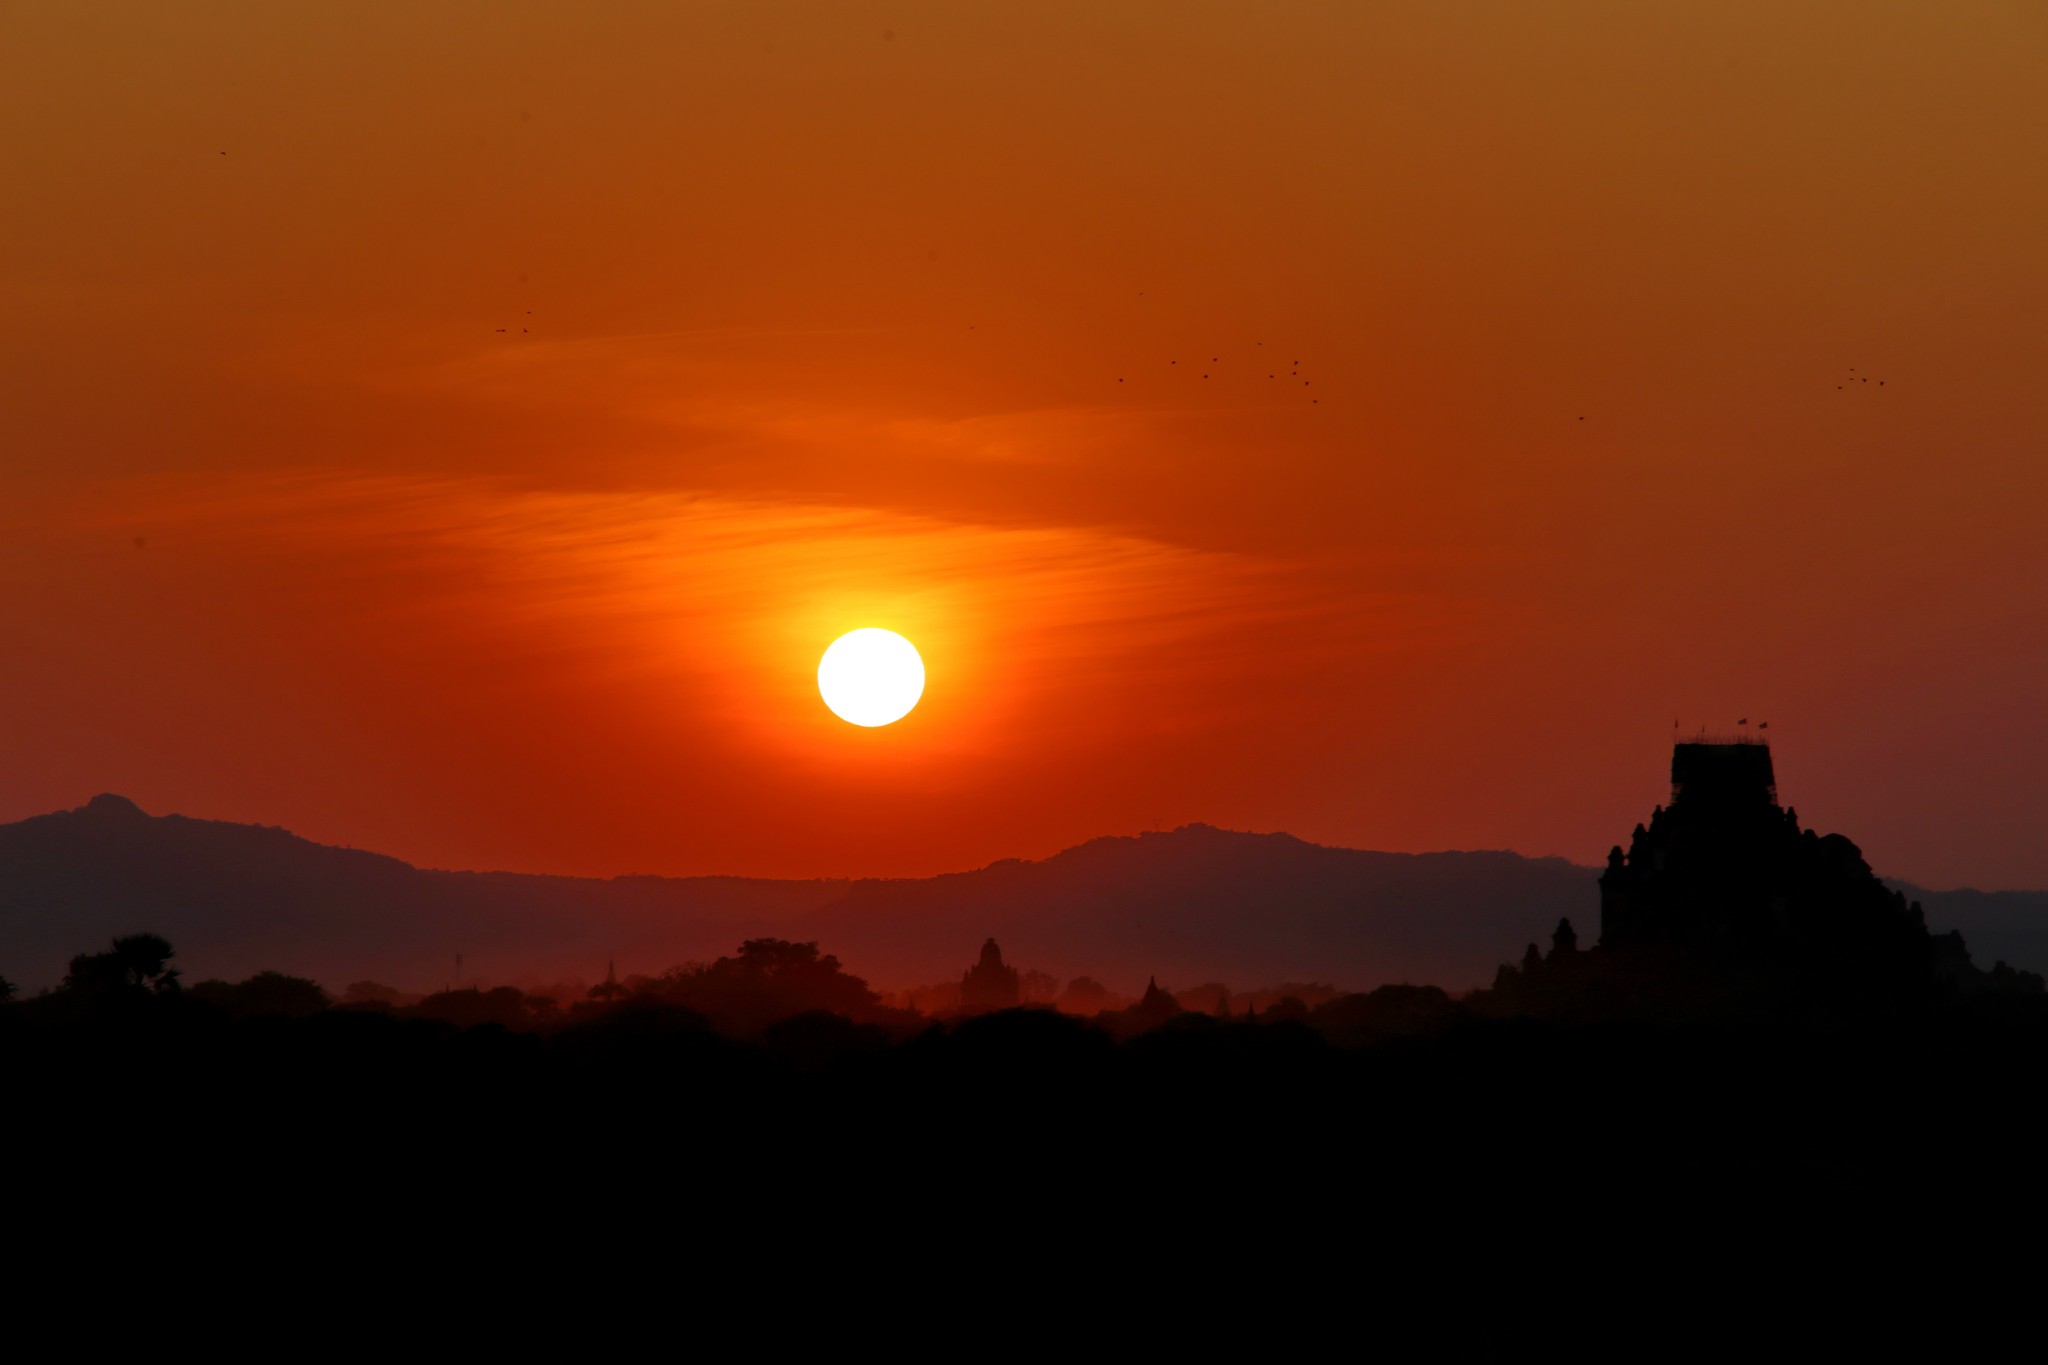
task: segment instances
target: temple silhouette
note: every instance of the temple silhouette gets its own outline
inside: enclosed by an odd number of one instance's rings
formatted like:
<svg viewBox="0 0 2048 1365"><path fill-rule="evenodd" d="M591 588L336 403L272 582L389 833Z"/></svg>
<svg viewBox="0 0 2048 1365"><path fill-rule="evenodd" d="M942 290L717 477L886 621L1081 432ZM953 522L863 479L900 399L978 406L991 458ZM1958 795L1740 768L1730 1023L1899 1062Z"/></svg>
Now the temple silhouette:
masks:
<svg viewBox="0 0 2048 1365"><path fill-rule="evenodd" d="M1594 952L1581 952L1569 920L1559 923L1548 955L1530 943L1519 965L1502 968L1495 989L1525 1002L1541 996L1582 1010L1654 987L1668 1000L1885 1002L1921 997L1941 988L2038 987L2039 978L1997 964L1988 974L1973 965L1960 933L1930 934L1921 906L1883 884L1850 838L1802 827L1796 808L1780 805L1770 744L1756 734L1678 741L1672 751L1669 800L1634 828L1627 846L1613 846L1600 881L1599 939Z"/></svg>
<svg viewBox="0 0 2048 1365"><path fill-rule="evenodd" d="M1770 745L1759 738L1681 741L1672 749L1670 802L1655 808L1647 825L1636 825L1627 850L1615 845L1600 881L1600 945L1613 948L1659 947L1724 958L1819 961L1860 958L1894 965L1909 960L1931 964L1936 952L1919 905L1882 885L1850 838L1801 828L1796 809L1779 805Z"/></svg>
<svg viewBox="0 0 2048 1365"><path fill-rule="evenodd" d="M963 974L960 990L960 1008L963 1013L978 1014L1014 1008L1022 1002L1019 971L1005 963L996 940L991 937L984 944L977 963Z"/></svg>

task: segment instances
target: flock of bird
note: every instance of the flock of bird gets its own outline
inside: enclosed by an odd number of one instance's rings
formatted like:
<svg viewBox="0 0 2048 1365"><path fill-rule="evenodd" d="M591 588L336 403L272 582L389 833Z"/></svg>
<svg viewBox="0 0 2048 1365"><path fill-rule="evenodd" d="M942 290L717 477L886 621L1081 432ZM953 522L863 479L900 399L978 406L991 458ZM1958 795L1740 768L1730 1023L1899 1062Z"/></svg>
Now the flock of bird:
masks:
<svg viewBox="0 0 2048 1365"><path fill-rule="evenodd" d="M1300 377L1301 360L1297 358L1287 362L1289 368L1284 376L1276 369L1267 372L1266 380L1276 383L1282 378L1299 381L1301 387L1312 387L1312 381ZM1205 381L1212 379L1215 371L1204 369L1199 377ZM1209 364L1216 367L1222 364L1221 357L1212 355ZM1171 368L1177 368L1179 364L1178 358L1169 358L1166 364ZM1122 385L1128 381L1128 376L1118 376L1116 382ZM1315 405L1321 401L1318 397L1310 397L1310 404ZM1255 347L1264 348L1263 341L1257 341ZM1195 367L1191 364L1190 371Z"/></svg>
<svg viewBox="0 0 2048 1365"><path fill-rule="evenodd" d="M1299 381L1301 387L1312 387L1312 381L1300 377L1301 360L1297 358L1289 361L1285 379ZM1847 381L1834 386L1839 391L1858 383L1867 385L1873 381L1871 376L1857 374L1851 365ZM1276 383L1283 377L1277 368L1266 373L1266 380ZM1210 380L1216 372L1204 369L1199 378L1204 381ZM1211 355L1209 365L1219 366L1223 363L1220 356ZM1168 358L1167 365L1171 368L1179 368L1179 358ZM510 327L494 328L496 334L510 334ZM1128 383L1128 376L1119 375L1115 381L1120 384ZM521 334L530 333L530 329L523 325L518 329ZM1311 405L1320 405L1319 397L1310 397ZM1885 387L1885 379L1876 379L1878 387ZM1576 420L1583 422L1588 419L1581 413ZM1256 347L1264 348L1264 341L1254 342ZM533 310L527 309L524 315L531 316ZM977 330L971 324L967 330Z"/></svg>
<svg viewBox="0 0 2048 1365"><path fill-rule="evenodd" d="M1856 374L1854 366L1848 367L1849 377L1846 381L1835 385L1837 392L1856 384L1868 384L1872 382L1872 376ZM1299 378L1301 360L1290 360L1287 376L1290 380ZM1277 370L1267 372L1267 381L1277 382L1281 376ZM509 327L498 327L493 330L499 334L509 334ZM1213 373L1205 370L1200 376L1203 381L1211 379ZM1213 366L1221 364L1220 356L1212 356L1210 362ZM1311 380L1300 379L1301 387L1311 387ZM1168 360L1169 367L1178 367L1178 358ZM1886 381L1882 378L1875 380L1879 388L1885 387ZM523 334L531 333L528 327L522 325L518 330ZM1123 384L1127 382L1126 376L1118 376L1116 383ZM1320 398L1311 397L1311 404L1319 404ZM1576 419L1582 422L1587 419L1583 414ZM1262 348L1265 343L1261 341L1254 344ZM1144 291L1138 291L1138 297L1144 297ZM885 38L892 37L892 33L885 33ZM219 155L226 156L227 151L221 151ZM525 309L527 317L533 312ZM971 325L968 330L976 330Z"/></svg>

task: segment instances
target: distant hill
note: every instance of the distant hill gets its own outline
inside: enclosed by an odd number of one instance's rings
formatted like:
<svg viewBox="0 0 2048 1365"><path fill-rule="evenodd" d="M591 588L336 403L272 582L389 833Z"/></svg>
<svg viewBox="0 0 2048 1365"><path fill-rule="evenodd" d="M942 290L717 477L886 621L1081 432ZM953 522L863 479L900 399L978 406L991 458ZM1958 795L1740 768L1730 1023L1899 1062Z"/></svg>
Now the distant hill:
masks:
<svg viewBox="0 0 2048 1365"><path fill-rule="evenodd" d="M1937 932L1960 929L1975 965L1986 970L1999 960L2019 969L2048 973L2048 891L1929 890L1889 878L1886 883L1922 905L1930 927Z"/></svg>
<svg viewBox="0 0 2048 1365"><path fill-rule="evenodd" d="M455 954L465 955L465 973L500 981L522 974L602 976L608 959L618 958L620 970L656 970L675 961L715 956L761 925L787 923L843 894L846 882L792 882L722 877L597 879L423 870L384 855L316 844L281 829L173 816L151 817L123 797L102 794L83 808L0 826L0 974L29 989L58 981L72 953L100 947L111 935L148 929L171 939L188 980L210 975L237 978L268 968L313 977L333 987L370 978L410 989L437 988L453 976Z"/></svg>
<svg viewBox="0 0 2048 1365"><path fill-rule="evenodd" d="M611 958L625 974L714 956L757 934L812 939L881 986L955 979L991 935L1012 962L1067 978L1085 973L1132 993L1151 975L1176 988L1219 979L1242 990L1295 979L1358 988L1404 980L1470 988L1569 914L1589 941L1598 929L1594 870L1500 851L1397 854L1320 847L1283 834L1243 834L1196 824L1170 833L1098 839L1038 862L1008 860L974 871L921 879L787 881L730 877L596 879L422 870L387 856L315 844L280 829L144 813L131 802L108 794L82 808L0 826L0 973L30 989L56 982L71 955L145 928L172 939L188 979L278 969L338 986L362 978L422 990L450 981L459 952L469 977L600 976ZM1977 957L2037 969L2048 964L2048 894L1910 893L1926 902L1934 928L1962 927Z"/></svg>
<svg viewBox="0 0 2048 1365"><path fill-rule="evenodd" d="M1219 979L1242 988L1300 979L1363 987L1398 979L1474 986L1567 913L1585 917L1595 902L1590 871L1562 861L1498 853L1385 854L1319 847L1285 835L1248 835L1196 825L1168 834L1098 839L1040 862L1004 861L979 870L924 879L782 881L731 877L595 879L421 870L388 856L315 844L280 829L145 813L125 798L103 794L83 808L0 826L0 973L31 989L58 980L71 954L102 945L111 935L147 929L172 939L188 977L241 977L266 968L311 976L334 987L363 978L421 990L450 981L460 952L466 976L500 981L523 975L600 977L609 959L627 973L718 955L755 934L814 939L878 985L919 984L955 978L993 935L1014 962L1068 978L1085 973L1132 993L1151 975L1178 987Z"/></svg>
<svg viewBox="0 0 2048 1365"><path fill-rule="evenodd" d="M1195 824L1172 832L1097 839L1038 862L1008 860L971 872L921 879L857 881L807 922L806 930L854 965L886 961L913 980L957 978L986 937L996 936L1010 961L1061 976L1094 975L1115 989L1132 991L1152 975L1177 988L1217 980L1241 989L1286 981L1324 981L1356 989L1399 980L1464 988L1488 983L1499 963L1518 956L1525 942L1547 938L1562 915L1588 926L1598 907L1594 871L1555 858L1533 859L1507 852L1381 853L1317 846L1285 834L1246 834Z"/></svg>

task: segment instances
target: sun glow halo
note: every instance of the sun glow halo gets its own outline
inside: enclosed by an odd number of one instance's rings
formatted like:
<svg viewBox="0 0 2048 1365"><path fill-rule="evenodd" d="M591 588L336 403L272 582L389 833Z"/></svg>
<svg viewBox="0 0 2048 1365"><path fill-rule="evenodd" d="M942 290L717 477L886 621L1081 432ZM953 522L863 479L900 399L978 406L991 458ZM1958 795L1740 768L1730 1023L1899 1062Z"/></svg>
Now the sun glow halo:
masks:
<svg viewBox="0 0 2048 1365"><path fill-rule="evenodd" d="M862 628L841 636L827 648L818 666L818 688L827 707L847 722L870 728L888 725L908 714L917 705L925 686L925 669L918 651L904 636L882 628Z"/></svg>

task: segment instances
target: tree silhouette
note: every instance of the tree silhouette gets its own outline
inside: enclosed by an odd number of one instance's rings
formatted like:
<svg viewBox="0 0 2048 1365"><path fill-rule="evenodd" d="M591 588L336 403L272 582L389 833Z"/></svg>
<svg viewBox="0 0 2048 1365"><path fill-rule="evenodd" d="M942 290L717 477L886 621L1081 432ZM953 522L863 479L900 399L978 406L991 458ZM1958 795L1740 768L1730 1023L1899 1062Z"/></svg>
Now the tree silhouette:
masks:
<svg viewBox="0 0 2048 1365"><path fill-rule="evenodd" d="M64 988L89 994L113 991L144 991L158 995L178 990L180 972L168 964L175 953L170 942L157 934L143 933L115 938L108 952L76 955L70 962Z"/></svg>
<svg viewBox="0 0 2048 1365"><path fill-rule="evenodd" d="M1035 969L1027 969L1022 972L1019 979L1020 1000L1027 1004L1052 1004L1060 995L1061 983L1059 979L1045 972Z"/></svg>
<svg viewBox="0 0 2048 1365"><path fill-rule="evenodd" d="M263 971L238 984L217 980L202 981L189 988L189 995L213 1005L239 1018L269 1016L304 1018L325 1010L332 1003L326 992L314 981L273 971Z"/></svg>
<svg viewBox="0 0 2048 1365"><path fill-rule="evenodd" d="M1174 998L1184 1010L1222 1017L1229 1015L1228 1004L1231 992L1225 984L1212 981L1174 992Z"/></svg>
<svg viewBox="0 0 2048 1365"><path fill-rule="evenodd" d="M362 980L351 983L344 988L341 999L343 1006L393 1009L408 1003L411 998L397 989L374 981Z"/></svg>
<svg viewBox="0 0 2048 1365"><path fill-rule="evenodd" d="M656 999L696 1010L733 1032L752 1033L771 1023L810 1011L826 1011L857 1020L873 1017L881 998L861 979L845 972L836 956L820 953L817 943L761 938L744 941L736 955L672 968L650 984L646 993Z"/></svg>
<svg viewBox="0 0 2048 1365"><path fill-rule="evenodd" d="M1073 979L1057 999L1057 1007L1062 1011L1073 1014L1094 1014L1111 1007L1113 998L1109 990L1100 982L1089 976L1081 976Z"/></svg>
<svg viewBox="0 0 2048 1365"><path fill-rule="evenodd" d="M495 1024L512 1031L529 1027L533 1021L524 993L513 987L497 987L486 990L468 987L430 994L405 1012L408 1016L436 1020L463 1028L469 1028L484 1024Z"/></svg>

